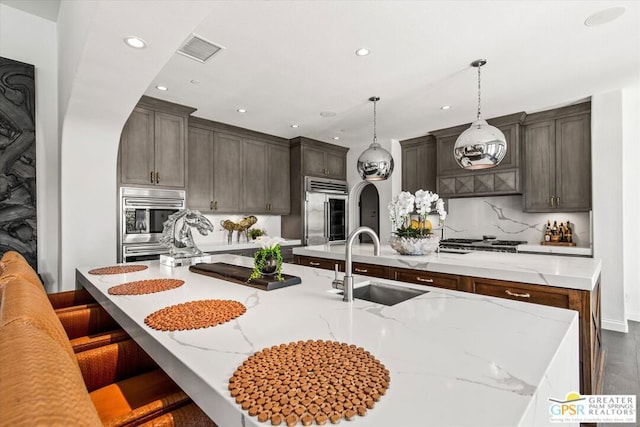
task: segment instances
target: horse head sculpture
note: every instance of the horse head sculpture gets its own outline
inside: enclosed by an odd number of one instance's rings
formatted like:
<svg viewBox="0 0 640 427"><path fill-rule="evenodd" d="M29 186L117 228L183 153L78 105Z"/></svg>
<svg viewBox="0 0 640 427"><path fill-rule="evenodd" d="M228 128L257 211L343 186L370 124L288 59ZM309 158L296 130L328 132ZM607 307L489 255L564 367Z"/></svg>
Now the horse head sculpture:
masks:
<svg viewBox="0 0 640 427"><path fill-rule="evenodd" d="M192 234L191 228L195 227L201 235L206 235L215 229L212 223L197 210L184 209L169 216L167 220L163 223L164 229L160 239L160 243L170 248L170 254L174 256L177 255L186 255L190 256L201 255L203 252L195 245ZM177 226L179 221L181 221L180 227Z"/></svg>

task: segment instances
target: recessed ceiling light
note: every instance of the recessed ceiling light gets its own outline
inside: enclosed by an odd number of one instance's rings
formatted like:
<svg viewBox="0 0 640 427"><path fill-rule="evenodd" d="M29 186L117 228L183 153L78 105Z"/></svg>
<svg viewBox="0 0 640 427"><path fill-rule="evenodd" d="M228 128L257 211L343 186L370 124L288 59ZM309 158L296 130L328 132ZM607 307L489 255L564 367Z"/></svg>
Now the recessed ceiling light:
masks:
<svg viewBox="0 0 640 427"><path fill-rule="evenodd" d="M292 128L297 128L300 126L297 124L293 124L289 126Z"/></svg>
<svg viewBox="0 0 640 427"><path fill-rule="evenodd" d="M162 91L166 91L169 89L165 86L161 85L156 85L156 89Z"/></svg>
<svg viewBox="0 0 640 427"><path fill-rule="evenodd" d="M238 111L236 112L242 113L246 113L247 111L246 109L240 108L236 110Z"/></svg>
<svg viewBox="0 0 640 427"><path fill-rule="evenodd" d="M593 14L584 21L584 25L589 27L594 26L601 25L612 21L621 16L625 11L625 7L619 6L615 7L612 7Z"/></svg>
<svg viewBox="0 0 640 427"><path fill-rule="evenodd" d="M449 105L444 105L440 107L443 110L447 110L451 108L451 106Z"/></svg>
<svg viewBox="0 0 640 427"><path fill-rule="evenodd" d="M328 111L324 111L320 113L321 117L328 118L336 116L336 113L334 112Z"/></svg>
<svg viewBox="0 0 640 427"><path fill-rule="evenodd" d="M189 82L195 85L199 84L200 82L199 80L195 79L194 79Z"/></svg>
<svg viewBox="0 0 640 427"><path fill-rule="evenodd" d="M365 56L370 54L370 50L366 48L363 47L356 50L355 53L358 56Z"/></svg>
<svg viewBox="0 0 640 427"><path fill-rule="evenodd" d="M143 40L137 37L133 36L129 36L124 39L124 42L129 46L133 48L140 49L146 47L146 42Z"/></svg>
<svg viewBox="0 0 640 427"><path fill-rule="evenodd" d="M333 138L334 140L338 140L341 138L338 136L334 136Z"/></svg>

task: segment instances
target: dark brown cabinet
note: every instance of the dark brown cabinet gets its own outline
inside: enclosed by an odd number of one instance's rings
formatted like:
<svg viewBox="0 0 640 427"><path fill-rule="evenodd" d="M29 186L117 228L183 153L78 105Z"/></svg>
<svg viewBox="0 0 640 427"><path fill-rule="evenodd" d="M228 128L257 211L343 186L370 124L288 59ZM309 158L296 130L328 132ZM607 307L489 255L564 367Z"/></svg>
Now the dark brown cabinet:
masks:
<svg viewBox="0 0 640 427"><path fill-rule="evenodd" d="M134 185L157 186L177 188L185 188L186 177L185 170L185 150L187 138L187 124L188 116L196 109L143 96L125 124L121 135L119 155L119 167L120 185Z"/></svg>
<svg viewBox="0 0 640 427"><path fill-rule="evenodd" d="M190 142L188 146L189 174L187 198L187 207L207 212L230 213L285 214L289 211L289 151L288 144L285 140L198 118L192 118L189 127Z"/></svg>
<svg viewBox="0 0 640 427"><path fill-rule="evenodd" d="M292 151L296 151L294 155L296 161L300 161L300 174L303 176L313 176L341 180L346 180L346 154L349 149L303 137L298 137L291 140Z"/></svg>
<svg viewBox="0 0 640 427"><path fill-rule="evenodd" d="M525 121L523 156L525 168L523 177L524 185L524 212L564 212L589 211L591 207L591 168L590 103L583 103L572 106L529 115Z"/></svg>
<svg viewBox="0 0 640 427"><path fill-rule="evenodd" d="M422 137L401 141L402 159L402 190L414 193L420 189L436 192L436 177L437 169L436 142L435 137L431 135L427 135Z"/></svg>
<svg viewBox="0 0 640 427"><path fill-rule="evenodd" d="M507 151L505 157L499 165L490 169L471 171L462 169L457 163L454 157L454 145L459 135L468 128L469 124L431 132L436 137L437 165L437 193L444 198L521 194L520 166L521 124L526 114L522 112L488 120L488 123L498 128L504 133L507 143Z"/></svg>
<svg viewBox="0 0 640 427"><path fill-rule="evenodd" d="M392 276L390 277L394 280L411 283L431 286L454 290L465 290L460 276L441 273L437 273L425 271L399 268L392 268L391 270Z"/></svg>

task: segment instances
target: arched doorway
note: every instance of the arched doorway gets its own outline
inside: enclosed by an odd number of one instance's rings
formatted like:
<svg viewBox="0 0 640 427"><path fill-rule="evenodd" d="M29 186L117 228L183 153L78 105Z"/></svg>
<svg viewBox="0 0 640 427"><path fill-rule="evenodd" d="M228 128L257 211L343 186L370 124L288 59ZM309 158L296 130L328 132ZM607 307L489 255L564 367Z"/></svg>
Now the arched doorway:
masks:
<svg viewBox="0 0 640 427"><path fill-rule="evenodd" d="M378 191L375 185L369 183L369 184L364 187L360 193L358 205L359 209L359 222L360 226L366 226L372 228L379 236L379 196ZM371 243L373 242L370 236L365 234L360 234L359 237L361 243Z"/></svg>

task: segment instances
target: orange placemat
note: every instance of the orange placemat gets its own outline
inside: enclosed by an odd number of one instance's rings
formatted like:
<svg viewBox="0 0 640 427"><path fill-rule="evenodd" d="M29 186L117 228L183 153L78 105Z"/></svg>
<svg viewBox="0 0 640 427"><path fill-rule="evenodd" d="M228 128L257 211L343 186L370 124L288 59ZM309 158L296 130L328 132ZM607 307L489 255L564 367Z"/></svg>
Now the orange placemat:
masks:
<svg viewBox="0 0 640 427"><path fill-rule="evenodd" d="M389 371L373 356L362 348L338 342L309 340L275 346L263 350L251 356L237 369L229 380L229 390L232 397L251 416L256 416L259 422L270 421L271 425L296 425L299 421L303 425L337 423L343 419L351 420L357 416L364 416L386 392L390 379Z"/></svg>
<svg viewBox="0 0 640 427"><path fill-rule="evenodd" d="M108 288L108 293L112 295L138 295L154 293L173 289L181 286L185 283L183 280L171 279L151 279L147 280L143 280L126 283Z"/></svg>
<svg viewBox="0 0 640 427"><path fill-rule="evenodd" d="M98 275L121 274L135 272L144 270L148 268L148 266L142 265L118 265L116 266L112 266L97 268L88 271L89 274Z"/></svg>
<svg viewBox="0 0 640 427"><path fill-rule="evenodd" d="M195 329L210 327L215 326L236 318L243 314L246 310L245 306L237 301L229 300L200 300L175 305L164 308L153 313L145 318L145 323L152 328L157 330L168 331Z"/></svg>

